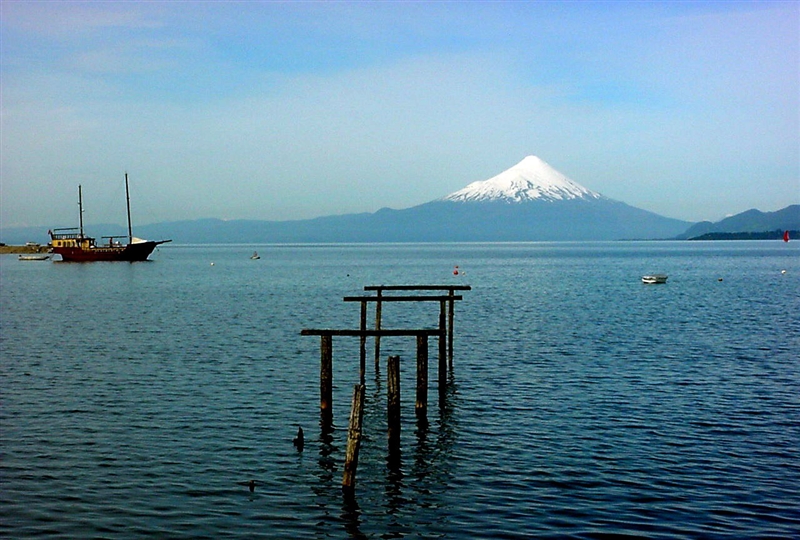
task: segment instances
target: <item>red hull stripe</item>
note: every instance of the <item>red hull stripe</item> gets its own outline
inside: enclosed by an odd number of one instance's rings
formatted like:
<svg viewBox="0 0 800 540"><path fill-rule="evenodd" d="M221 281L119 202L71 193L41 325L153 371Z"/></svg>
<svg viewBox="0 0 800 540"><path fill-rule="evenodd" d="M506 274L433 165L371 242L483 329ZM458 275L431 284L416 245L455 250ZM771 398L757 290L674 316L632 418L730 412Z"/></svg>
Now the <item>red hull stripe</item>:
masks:
<svg viewBox="0 0 800 540"><path fill-rule="evenodd" d="M164 242L147 241L142 243L130 244L124 247L94 247L90 249L72 248L63 247L57 248L53 248L53 252L60 255L63 261L74 262L115 261L135 262L140 261L145 261L152 252L156 246Z"/></svg>

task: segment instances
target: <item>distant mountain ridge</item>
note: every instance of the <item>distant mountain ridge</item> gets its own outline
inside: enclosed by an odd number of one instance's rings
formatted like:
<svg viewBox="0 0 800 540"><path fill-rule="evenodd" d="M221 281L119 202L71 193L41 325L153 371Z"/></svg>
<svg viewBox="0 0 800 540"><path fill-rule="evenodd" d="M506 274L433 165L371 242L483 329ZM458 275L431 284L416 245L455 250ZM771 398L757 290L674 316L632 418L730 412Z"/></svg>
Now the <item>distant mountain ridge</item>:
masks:
<svg viewBox="0 0 800 540"><path fill-rule="evenodd" d="M774 212L764 212L753 209L726 218L717 222L703 221L692 226L678 237L678 239L690 239L714 233L761 233L778 230L800 230L800 205L795 204Z"/></svg>
<svg viewBox="0 0 800 540"><path fill-rule="evenodd" d="M478 181L439 199L401 210L384 208L372 213L349 214L290 221L233 220L207 219L167 222L135 227L135 235L146 238L171 238L175 243L196 244L260 243L494 242L499 241L596 241L638 239L683 239L709 232L715 227L733 226L739 216L734 216L716 224L708 222L696 224L666 217L608 198L573 181L536 156L528 156L514 166L487 180ZM761 230L800 229L791 219L798 214L798 204L775 213L747 212L749 222L763 226ZM1 240L7 243L23 243L31 240L46 243L46 228L4 229ZM95 235L125 234L126 230L120 225L106 226L87 224L87 233ZM784 212L791 217L785 226L771 224L776 216L782 218ZM769 216L763 220L755 219L757 215Z"/></svg>
<svg viewBox="0 0 800 540"><path fill-rule="evenodd" d="M528 156L517 164L488 180L475 182L442 198L409 208L398 210L383 208L376 212L323 217L307 220L277 222L202 220L187 224L183 222L140 228L137 230L153 237L173 238L177 242L204 243L254 242L258 243L377 242L563 241L671 238L686 230L692 223L665 217L615 201L590 190L571 180L536 156Z"/></svg>

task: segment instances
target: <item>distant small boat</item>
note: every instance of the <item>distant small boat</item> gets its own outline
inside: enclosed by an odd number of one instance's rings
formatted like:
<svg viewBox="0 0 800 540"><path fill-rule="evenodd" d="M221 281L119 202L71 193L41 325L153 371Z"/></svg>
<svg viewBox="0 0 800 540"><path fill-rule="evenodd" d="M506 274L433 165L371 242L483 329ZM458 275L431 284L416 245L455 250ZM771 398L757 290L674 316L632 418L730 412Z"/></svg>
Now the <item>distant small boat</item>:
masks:
<svg viewBox="0 0 800 540"><path fill-rule="evenodd" d="M33 254L29 255L21 255L17 258L21 261L44 261L49 259L50 255Z"/></svg>
<svg viewBox="0 0 800 540"><path fill-rule="evenodd" d="M653 274L642 276L642 283L647 284L662 284L667 282L668 276L664 274Z"/></svg>
<svg viewBox="0 0 800 540"><path fill-rule="evenodd" d="M250 259L255 260L260 259L260 257L257 252L254 251L254 252L250 258Z"/></svg>
<svg viewBox="0 0 800 540"><path fill-rule="evenodd" d="M789 232L790 231L786 230L783 235L783 240L784 242L788 242L790 241L790 237Z"/></svg>

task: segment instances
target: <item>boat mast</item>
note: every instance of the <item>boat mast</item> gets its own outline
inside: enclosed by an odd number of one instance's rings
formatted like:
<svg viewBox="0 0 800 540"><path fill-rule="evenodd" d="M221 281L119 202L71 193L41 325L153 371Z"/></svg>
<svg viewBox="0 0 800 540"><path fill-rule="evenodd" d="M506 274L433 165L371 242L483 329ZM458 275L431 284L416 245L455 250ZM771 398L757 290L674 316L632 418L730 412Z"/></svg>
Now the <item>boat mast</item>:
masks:
<svg viewBox="0 0 800 540"><path fill-rule="evenodd" d="M80 234L80 238L83 239L84 235L83 217L82 196L82 188L79 184L79 214Z"/></svg>
<svg viewBox="0 0 800 540"><path fill-rule="evenodd" d="M132 243L133 236L132 235L131 214L130 209L130 201L128 181L128 176L126 171L125 176L126 197L127 209L128 235L129 240L128 241L129 244Z"/></svg>

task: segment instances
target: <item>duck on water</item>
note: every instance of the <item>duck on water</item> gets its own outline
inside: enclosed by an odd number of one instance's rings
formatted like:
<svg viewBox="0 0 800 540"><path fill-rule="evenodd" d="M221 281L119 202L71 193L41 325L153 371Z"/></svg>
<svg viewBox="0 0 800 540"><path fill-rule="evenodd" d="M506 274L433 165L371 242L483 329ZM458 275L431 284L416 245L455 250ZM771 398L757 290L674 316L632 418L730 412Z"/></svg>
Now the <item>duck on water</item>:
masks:
<svg viewBox="0 0 800 540"><path fill-rule="evenodd" d="M83 224L82 188L78 186L79 204L79 228L67 228L55 229L48 231L51 240L52 252L61 256L62 261L69 262L118 261L134 262L139 261L145 261L156 247L171 240L150 241L134 237L132 233L128 176L126 172L125 178L128 232L127 236L113 236L103 237L108 243L97 244L95 238L85 235Z"/></svg>

